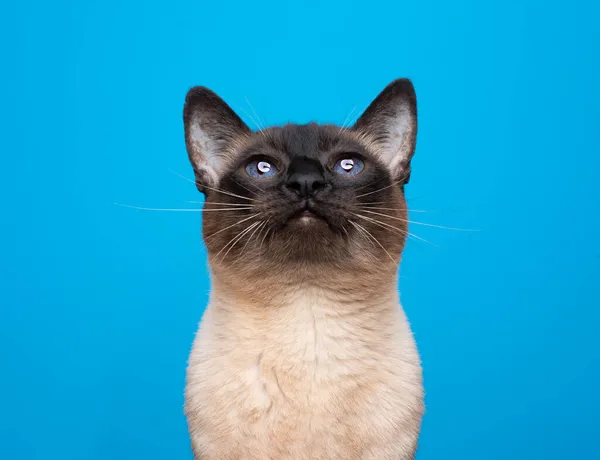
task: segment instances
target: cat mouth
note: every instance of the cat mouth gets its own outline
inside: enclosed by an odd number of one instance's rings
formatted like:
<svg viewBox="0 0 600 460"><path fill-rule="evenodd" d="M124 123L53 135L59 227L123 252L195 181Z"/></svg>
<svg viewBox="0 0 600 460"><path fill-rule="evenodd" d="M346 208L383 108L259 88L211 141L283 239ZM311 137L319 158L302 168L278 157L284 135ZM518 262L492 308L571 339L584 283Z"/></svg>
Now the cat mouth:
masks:
<svg viewBox="0 0 600 460"><path fill-rule="evenodd" d="M294 221L306 224L321 222L327 222L327 219L323 216L307 201L304 205L300 207L297 211L292 214L288 221L290 222Z"/></svg>
<svg viewBox="0 0 600 460"><path fill-rule="evenodd" d="M293 218L306 222L314 220L324 220L324 219L312 211L307 209L302 211L294 215Z"/></svg>

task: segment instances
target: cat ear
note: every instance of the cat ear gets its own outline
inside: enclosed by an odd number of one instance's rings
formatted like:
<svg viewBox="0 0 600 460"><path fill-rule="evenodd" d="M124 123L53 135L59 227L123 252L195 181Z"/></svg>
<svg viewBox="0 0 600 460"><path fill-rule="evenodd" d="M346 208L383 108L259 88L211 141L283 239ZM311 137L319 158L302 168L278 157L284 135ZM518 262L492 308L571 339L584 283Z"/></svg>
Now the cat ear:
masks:
<svg viewBox="0 0 600 460"><path fill-rule="evenodd" d="M236 141L248 135L251 131L241 119L217 94L205 87L193 87L187 94L183 113L187 153L195 172L197 188L203 192L208 188L216 187L224 167L233 154L233 148Z"/></svg>
<svg viewBox="0 0 600 460"><path fill-rule="evenodd" d="M416 95L413 85L409 79L398 79L389 84L373 101L355 124L352 129L371 144L384 163L388 166L395 180L400 180L407 183L410 173L410 162L415 150L417 130L417 118Z"/></svg>

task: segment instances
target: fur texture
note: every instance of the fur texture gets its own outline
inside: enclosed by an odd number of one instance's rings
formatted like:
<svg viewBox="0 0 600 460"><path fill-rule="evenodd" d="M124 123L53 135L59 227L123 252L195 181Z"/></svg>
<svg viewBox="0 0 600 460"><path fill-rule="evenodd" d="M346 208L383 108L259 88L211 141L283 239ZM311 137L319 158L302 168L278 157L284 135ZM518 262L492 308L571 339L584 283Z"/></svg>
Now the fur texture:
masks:
<svg viewBox="0 0 600 460"><path fill-rule="evenodd" d="M219 97L203 87L189 91L184 112L186 142L199 189L206 195L203 231L211 268L211 295L189 359L185 407L195 460L385 460L414 459L424 406L420 361L410 328L399 302L397 272L407 233L407 213L404 193L416 140L416 99L411 82L404 79L390 83L351 129L313 124L280 126L253 133ZM340 159L351 159L356 168L363 163L365 168L350 176L338 167ZM269 175L251 174L258 161L268 164Z"/></svg>

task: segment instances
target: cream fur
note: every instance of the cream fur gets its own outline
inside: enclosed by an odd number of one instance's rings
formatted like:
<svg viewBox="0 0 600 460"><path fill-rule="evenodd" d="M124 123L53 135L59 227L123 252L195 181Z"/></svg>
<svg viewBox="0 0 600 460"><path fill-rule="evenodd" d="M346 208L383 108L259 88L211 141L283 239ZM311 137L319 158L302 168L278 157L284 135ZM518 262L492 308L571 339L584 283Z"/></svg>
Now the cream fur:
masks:
<svg viewBox="0 0 600 460"><path fill-rule="evenodd" d="M399 302L396 280L380 281L380 294L359 298L343 289L318 287L308 284L292 287L285 285L274 291L270 282L261 305L248 301L214 276L210 302L205 312L190 355L186 393L186 412L196 460L405 460L414 458L423 410L423 392L419 356L407 321Z"/></svg>

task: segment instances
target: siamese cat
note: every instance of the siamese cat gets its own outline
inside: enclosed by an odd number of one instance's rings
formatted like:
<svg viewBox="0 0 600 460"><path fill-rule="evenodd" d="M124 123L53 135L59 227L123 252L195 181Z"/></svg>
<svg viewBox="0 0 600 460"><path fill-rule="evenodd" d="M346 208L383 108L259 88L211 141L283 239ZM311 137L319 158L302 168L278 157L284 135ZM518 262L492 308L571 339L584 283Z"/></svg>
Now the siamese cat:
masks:
<svg viewBox="0 0 600 460"><path fill-rule="evenodd" d="M207 248L211 275L211 296L191 351L187 376L185 411L195 460L414 460L424 407L420 358L398 295L398 268L409 229L404 189L409 180L417 133L416 94L408 78L393 81L379 94L351 128L317 124L291 124L254 131L216 94L205 87L193 87L186 96L184 111L185 141L198 189L204 194L203 238Z"/></svg>

